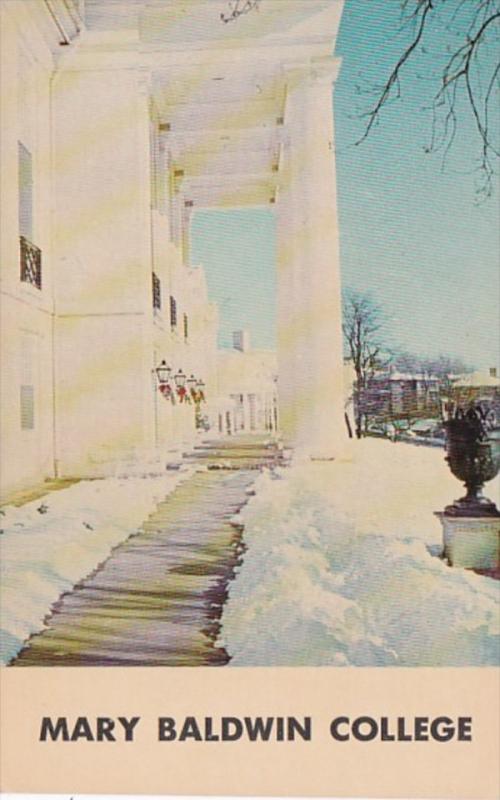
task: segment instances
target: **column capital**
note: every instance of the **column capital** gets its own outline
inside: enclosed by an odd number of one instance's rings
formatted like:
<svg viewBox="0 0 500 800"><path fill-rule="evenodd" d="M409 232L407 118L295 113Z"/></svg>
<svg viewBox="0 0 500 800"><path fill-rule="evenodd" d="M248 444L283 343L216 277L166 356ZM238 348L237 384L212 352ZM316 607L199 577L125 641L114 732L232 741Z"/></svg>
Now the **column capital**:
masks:
<svg viewBox="0 0 500 800"><path fill-rule="evenodd" d="M341 59L333 56L325 56L299 62L287 62L282 65L282 71L288 84L297 85L304 84L309 86L320 85L331 85L335 83L337 79L341 63Z"/></svg>

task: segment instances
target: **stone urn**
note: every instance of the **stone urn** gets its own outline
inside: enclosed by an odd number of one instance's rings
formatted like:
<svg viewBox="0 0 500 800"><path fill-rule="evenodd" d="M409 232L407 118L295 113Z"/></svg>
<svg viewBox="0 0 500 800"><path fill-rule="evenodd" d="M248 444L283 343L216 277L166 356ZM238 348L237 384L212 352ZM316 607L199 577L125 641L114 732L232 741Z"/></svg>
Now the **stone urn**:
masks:
<svg viewBox="0 0 500 800"><path fill-rule="evenodd" d="M466 494L444 509L447 516L482 517L488 516L500 517L500 513L494 502L483 496L482 489L485 483L495 478L500 468L500 429L495 427L496 420L489 410L480 405L475 405L466 410L457 409L453 417L444 423L447 435L446 458L452 472L459 480L463 481L467 490Z"/></svg>
<svg viewBox="0 0 500 800"><path fill-rule="evenodd" d="M444 512L435 512L443 527L443 556L450 566L472 569L493 577L500 577L500 514L494 502L484 497L482 491L483 484L496 477L500 464L500 430L496 425L495 415L484 406L478 404L465 410L459 409L444 423L447 435L447 461L453 474L464 483L467 490L465 495L446 507Z"/></svg>

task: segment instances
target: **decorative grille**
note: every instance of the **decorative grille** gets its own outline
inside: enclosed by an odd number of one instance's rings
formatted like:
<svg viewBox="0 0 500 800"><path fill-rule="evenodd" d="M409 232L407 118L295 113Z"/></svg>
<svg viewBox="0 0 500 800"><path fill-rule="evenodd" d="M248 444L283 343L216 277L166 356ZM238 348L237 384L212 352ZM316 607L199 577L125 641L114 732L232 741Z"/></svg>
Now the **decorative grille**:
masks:
<svg viewBox="0 0 500 800"><path fill-rule="evenodd" d="M172 328L175 328L177 325L177 304L175 298L172 296L170 296L170 323Z"/></svg>
<svg viewBox="0 0 500 800"><path fill-rule="evenodd" d="M153 271L152 276L152 296L153 308L160 310L161 308L161 282L157 275Z"/></svg>
<svg viewBox="0 0 500 800"><path fill-rule="evenodd" d="M20 278L22 282L28 283L41 290L42 286L41 255L41 250L30 242L24 236L20 236Z"/></svg>

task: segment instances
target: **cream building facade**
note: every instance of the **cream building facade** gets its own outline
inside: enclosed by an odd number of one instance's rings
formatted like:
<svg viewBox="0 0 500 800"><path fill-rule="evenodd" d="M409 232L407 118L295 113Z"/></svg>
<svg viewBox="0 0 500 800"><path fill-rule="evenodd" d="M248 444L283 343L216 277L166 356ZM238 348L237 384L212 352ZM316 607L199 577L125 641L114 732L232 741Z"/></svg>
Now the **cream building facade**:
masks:
<svg viewBox="0 0 500 800"><path fill-rule="evenodd" d="M275 351L251 348L249 331L234 331L233 336L233 347L219 350L217 356L217 396L212 423L213 429L220 434L227 435L242 433L266 432L275 435L279 429L277 382L277 359Z"/></svg>
<svg viewBox="0 0 500 800"><path fill-rule="evenodd" d="M162 361L204 380L208 402L215 397L217 310L208 300L203 270L190 262L190 217L194 209L265 205L275 210L278 236L278 359L280 418L285 439L313 454L333 454L344 434L343 422L340 299L331 92L339 64L331 55L342 9L342 0L265 0L257 11L225 26L219 17L228 7L224 0L5 0L0 3L1 29L2 373L2 478L4 494L52 476L108 475L118 462L184 443L195 435L193 409L180 402L174 406L158 392L154 369Z"/></svg>

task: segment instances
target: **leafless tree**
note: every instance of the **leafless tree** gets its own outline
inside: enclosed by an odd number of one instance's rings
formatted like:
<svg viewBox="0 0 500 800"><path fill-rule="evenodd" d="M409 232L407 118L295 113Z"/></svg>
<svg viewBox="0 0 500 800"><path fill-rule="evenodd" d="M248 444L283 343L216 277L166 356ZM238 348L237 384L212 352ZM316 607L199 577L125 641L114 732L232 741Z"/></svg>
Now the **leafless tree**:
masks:
<svg viewBox="0 0 500 800"><path fill-rule="evenodd" d="M261 0L229 0L228 5L228 10L226 13L222 12L220 16L222 22L227 23L234 21L241 16L258 9Z"/></svg>
<svg viewBox="0 0 500 800"><path fill-rule="evenodd" d="M365 401L368 385L376 370L382 368L385 364L385 353L381 338L381 333L383 326L383 314L381 309L369 295L350 291L345 294L343 305L343 331L346 344L353 366L355 374L354 389L354 398L355 428L357 439L362 436L364 429L364 422L366 415Z"/></svg>
<svg viewBox="0 0 500 800"><path fill-rule="evenodd" d="M461 358L454 357L441 354L435 357L423 357L407 352L394 354L392 361L392 366L399 371L411 373L417 373L425 377L433 378L438 380L442 389L445 390L451 385L453 376L461 375L472 371L473 368L465 363Z"/></svg>
<svg viewBox="0 0 500 800"><path fill-rule="evenodd" d="M457 135L460 117L467 113L466 108L471 113L478 139L479 152L475 169L477 180L476 188L478 199L489 197L492 193L495 160L500 154L500 146L495 140L498 135L498 95L500 84L499 40L500 36L500 0L399 0L402 8L402 31L407 34L406 44L383 85L376 90L377 100L363 116L367 119L366 128L356 144L361 144L379 121L385 107L402 96L401 80L404 69L422 55L431 68L431 58L427 43L429 37L440 38L443 60L436 87L431 91L431 130L427 152L442 151L444 161ZM453 38L456 44L450 45L446 34ZM430 68L425 77L430 78Z"/></svg>

